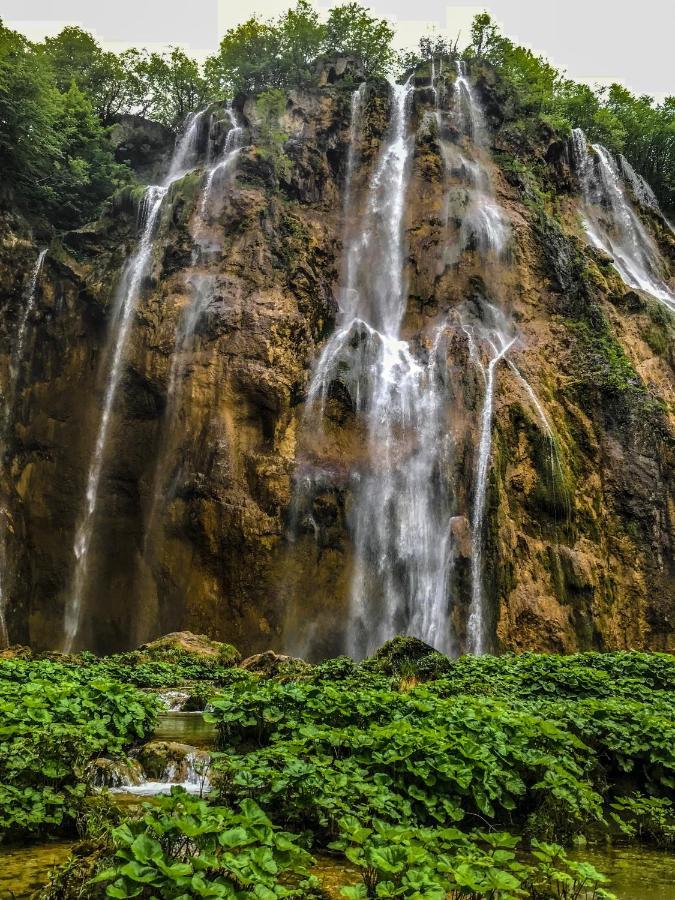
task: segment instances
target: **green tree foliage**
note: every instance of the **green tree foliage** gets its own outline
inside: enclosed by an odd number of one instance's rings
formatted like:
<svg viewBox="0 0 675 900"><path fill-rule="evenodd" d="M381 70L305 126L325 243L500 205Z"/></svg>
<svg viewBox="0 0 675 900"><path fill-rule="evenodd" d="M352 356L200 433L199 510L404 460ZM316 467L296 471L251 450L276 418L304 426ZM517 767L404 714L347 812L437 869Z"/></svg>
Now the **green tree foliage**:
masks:
<svg viewBox="0 0 675 900"><path fill-rule="evenodd" d="M13 185L20 190L33 192L47 176L54 161L61 153L60 138L56 130L59 100L58 92L51 79L49 70L42 60L33 53L31 46L22 36L6 28L0 20L0 165L5 183Z"/></svg>
<svg viewBox="0 0 675 900"><path fill-rule="evenodd" d="M73 81L89 99L95 111L104 124L110 124L116 116L143 104L143 84L137 73L139 53L132 50L119 54L103 51L92 35L75 26L65 27L56 37L48 37L39 48L50 65L57 88L65 93Z"/></svg>
<svg viewBox="0 0 675 900"><path fill-rule="evenodd" d="M226 94L231 94L237 91L254 92L268 87L278 86L281 82L278 58L280 51L278 31L274 24L251 18L242 24L228 31L221 42L218 54L209 58L205 65L206 76L214 87Z"/></svg>
<svg viewBox="0 0 675 900"><path fill-rule="evenodd" d="M394 31L386 20L373 18L367 9L354 2L332 8L326 24L326 32L324 49L326 53L337 54L354 57L362 66L367 77L378 77L386 75L394 62L395 54L392 47Z"/></svg>
<svg viewBox="0 0 675 900"><path fill-rule="evenodd" d="M312 62L321 54L336 54L353 57L363 68L368 77L382 76L390 69L395 57L391 44L394 32L386 21L377 19L356 2L333 7L324 25L320 23L316 12L308 0L298 0L297 5L275 20L263 21L255 17L228 31L222 40L218 54L206 61L206 73L212 85L229 93L259 91L272 87L286 87L304 83L311 79Z"/></svg>
<svg viewBox="0 0 675 900"><path fill-rule="evenodd" d="M8 203L16 199L37 205L57 226L68 228L76 226L97 214L101 204L126 177L126 169L115 164L106 132L86 95L71 77L62 92L54 79L53 65L43 52L0 24L0 163L8 184L12 184L12 197L5 198Z"/></svg>
<svg viewBox="0 0 675 900"><path fill-rule="evenodd" d="M81 222L95 218L103 201L126 180L126 170L114 162L106 132L95 113L89 100L73 81L67 91L59 96L58 110L55 121L55 127L61 141L60 153L54 163L54 168L43 182L51 219L58 227L67 228L77 227Z"/></svg>
<svg viewBox="0 0 675 900"><path fill-rule="evenodd" d="M198 64L179 48L173 47L164 54L154 53L147 55L138 54L134 61L133 72L141 88L142 96L139 101L140 110L146 115L174 129L180 127L185 121L188 114L202 108L211 98L208 82L202 75Z"/></svg>

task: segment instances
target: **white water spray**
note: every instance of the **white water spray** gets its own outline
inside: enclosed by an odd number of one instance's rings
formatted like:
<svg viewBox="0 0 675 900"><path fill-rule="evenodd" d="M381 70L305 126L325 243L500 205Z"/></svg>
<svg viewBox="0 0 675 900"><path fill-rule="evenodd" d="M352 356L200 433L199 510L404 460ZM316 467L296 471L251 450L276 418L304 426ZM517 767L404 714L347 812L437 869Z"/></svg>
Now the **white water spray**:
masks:
<svg viewBox="0 0 675 900"><path fill-rule="evenodd" d="M410 85L393 86L391 122L370 181L365 212L353 234L346 237L339 326L326 345L317 364L308 395L307 415L322 414L333 384L341 383L366 428L367 460L361 470L352 473L353 509L349 521L355 556L344 650L360 658L397 633L413 634L447 652L451 649L448 602L449 512L441 470L448 438L443 403L445 355L443 329L438 329L418 358L399 334L407 303L404 279L404 215L414 139L409 128ZM351 148L347 166L349 180L354 169L363 94L358 91L353 100ZM353 201L351 180L346 189L348 204Z"/></svg>
<svg viewBox="0 0 675 900"><path fill-rule="evenodd" d="M572 141L573 155L582 190L584 205L583 223L590 243L611 256L615 267L627 285L649 293L675 312L675 293L666 282L664 276L664 264L654 241L629 201L618 167L610 152L603 145L595 144L591 153L582 129L574 129Z"/></svg>

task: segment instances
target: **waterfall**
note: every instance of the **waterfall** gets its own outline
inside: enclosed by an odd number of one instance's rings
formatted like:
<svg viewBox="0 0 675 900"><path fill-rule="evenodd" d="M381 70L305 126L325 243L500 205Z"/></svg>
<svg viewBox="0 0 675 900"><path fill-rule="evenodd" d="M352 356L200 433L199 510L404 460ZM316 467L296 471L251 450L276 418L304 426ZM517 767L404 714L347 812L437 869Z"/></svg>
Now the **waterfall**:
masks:
<svg viewBox="0 0 675 900"><path fill-rule="evenodd" d="M468 79L466 68L466 64L462 59L456 62L457 74L455 85L456 96L455 111L460 129L465 134L479 147L485 147L487 142L487 130L482 108L475 95L473 88Z"/></svg>
<svg viewBox="0 0 675 900"><path fill-rule="evenodd" d="M478 449L475 471L474 500L471 525L472 548L471 563L471 595L467 628L467 649L476 655L485 652L487 642L483 572L484 523L492 439L492 424L496 368L514 344L516 337L502 312L490 304L485 304L486 312L491 321L486 325L462 326L469 341L471 359L480 369L484 382L484 396L480 422ZM489 358L487 365L482 362L476 338L488 348Z"/></svg>
<svg viewBox="0 0 675 900"><path fill-rule="evenodd" d="M200 205L200 218L205 223L208 218L209 204L213 190L214 181L227 178L236 163L237 158L243 145L244 128L240 123L233 108L230 106L225 110L231 126L227 134L223 152L216 164L210 167L202 194Z"/></svg>
<svg viewBox="0 0 675 900"><path fill-rule="evenodd" d="M28 324L36 302L38 281L48 249L44 248L39 254L32 272L28 290L26 296L26 301L22 310L18 325L11 362L12 376L12 389L10 395L12 400L16 389L22 363L23 363L25 338Z"/></svg>
<svg viewBox="0 0 675 900"><path fill-rule="evenodd" d="M6 452L6 442L12 428L14 408L25 351L25 339L30 318L36 305L39 279L48 248L44 248L39 254L31 274L27 289L24 296L25 301L20 314L10 361L9 381L8 388L4 401L2 428L2 456ZM9 645L9 638L6 617L9 590L7 564L7 535L9 511L3 505L0 509L0 648Z"/></svg>
<svg viewBox="0 0 675 900"><path fill-rule="evenodd" d="M182 311L177 325L167 385L166 404L159 451L157 455L153 480L150 507L145 523L144 556L148 550L148 546L158 514L166 498L166 485L165 480L170 441L179 408L181 371L184 355L190 349L198 324L213 298L216 286L216 276L203 271L194 271L186 278L192 294L191 301ZM204 255L205 246L204 231L210 218L210 206L217 185L226 183L233 175L238 157L243 147L244 128L231 106L225 109L230 125L220 157L208 169L198 206L198 212L191 231L196 246L193 255L193 270Z"/></svg>
<svg viewBox="0 0 675 900"><path fill-rule="evenodd" d="M75 564L70 591L66 601L64 624L64 652L71 652L78 633L88 573L89 553L93 536L100 484L106 452L113 409L124 370L126 352L144 280L150 268L156 228L164 200L172 184L184 176L196 162L198 151L198 141L204 113L198 113L189 119L184 134L176 144L168 175L162 184L149 186L146 190L139 212L140 235L135 250L125 264L116 293L111 329L110 345L111 349L109 370L103 396L102 411L95 444L87 477L84 509L76 529L73 549Z"/></svg>
<svg viewBox="0 0 675 900"><path fill-rule="evenodd" d="M344 650L360 658L397 633L413 634L443 650L450 650L448 598L449 514L441 470L448 432L444 418L444 360L443 329L437 329L417 355L400 333L407 302L404 278L404 216L414 140L409 123L412 86L408 83L391 88L391 120L368 186L365 210L352 234L346 233L339 322L316 364L308 395L307 416L322 415L332 386L339 382L347 391L355 411L364 424L367 459L351 476L353 507L348 520L354 548L354 561ZM346 203L353 204L352 175L356 161L363 97L362 88L353 96L351 142L347 168Z"/></svg>
<svg viewBox="0 0 675 900"><path fill-rule="evenodd" d="M483 255L491 254L498 258L503 254L510 236L510 230L501 208L495 198L489 173L481 157L488 156L488 133L482 108L468 79L464 61L458 61L453 108L453 115L460 131L472 141L477 158L473 160L460 153L458 157L458 162L469 188L467 207L462 218L460 233L460 249L476 249Z"/></svg>
<svg viewBox="0 0 675 900"><path fill-rule="evenodd" d="M589 148L582 129L574 129L572 140L573 159L581 187L584 206L583 224L589 241L612 258L615 267L627 285L651 294L671 310L675 312L675 294L663 277L664 264L656 245L630 202L617 164L609 151L600 144L593 145L593 152Z"/></svg>
<svg viewBox="0 0 675 900"><path fill-rule="evenodd" d="M461 327L468 339L470 358L481 374L484 387L483 403L479 423L471 520L471 593L467 626L467 650L477 654L485 652L487 644L486 601L483 582L483 559L485 515L492 444L492 428L496 375L499 364L505 360L516 339L515 328L502 310L484 301L480 310L483 321L472 323L463 322ZM453 114L460 131L473 142L476 159L469 159L461 152L458 157L458 167L468 186L469 199L460 226L459 250L474 249L479 253L487 272L504 254L510 235L510 227L495 197L490 176L482 157L488 155L488 134L482 107L468 78L464 62L458 60ZM483 360L482 351L487 357L487 364Z"/></svg>

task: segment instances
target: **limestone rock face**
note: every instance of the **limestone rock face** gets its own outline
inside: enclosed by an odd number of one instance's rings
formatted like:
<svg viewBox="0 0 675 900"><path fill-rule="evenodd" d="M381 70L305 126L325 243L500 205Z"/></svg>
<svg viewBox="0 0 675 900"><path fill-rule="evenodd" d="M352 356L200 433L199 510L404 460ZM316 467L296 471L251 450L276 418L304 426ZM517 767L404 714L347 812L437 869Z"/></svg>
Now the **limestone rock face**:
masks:
<svg viewBox="0 0 675 900"><path fill-rule="evenodd" d="M312 366L337 318L352 88L349 61L323 67L319 87L290 93L277 123L282 146L271 145L256 98L238 98L236 112L246 132L234 175L217 185L202 215L205 174L200 166L172 186L161 213L151 264L133 320L121 387L114 404L93 532L78 646L101 651L128 649L167 633L189 631L233 643L246 654L269 650L318 656L342 651L339 637L349 603L353 556L350 540L351 474L364 464L364 433L345 385L336 380L327 398L323 433L309 427L303 412ZM675 394L671 325L655 312L654 300L627 290L610 264L582 241L568 165L557 138L543 136L532 159L556 198L557 217L538 203L513 160L528 152L496 134L491 175L497 200L508 215L512 234L509 259L492 275L519 331L512 357L540 400L556 437L550 440L518 375L506 364L498 370L486 523L485 573L496 649L566 651L596 647L673 649L674 598L672 405ZM101 220L52 243L43 269L5 444L2 488L10 640L43 649L61 646L65 605L73 589L73 546L99 423L116 313L115 286L137 236L135 209L112 204ZM406 214L408 310L402 331L414 343L430 322L493 298L474 248L458 254L462 185L444 166L438 135L429 124L434 96L422 83L414 95L413 125L417 134ZM456 506L449 526L457 547L450 617L462 649L469 601L470 528L477 424L483 387L460 328L448 342L448 403L454 411L451 464ZM9 218L0 222L0 380L9 386L12 348L29 274L41 245L23 223ZM118 146L148 179L167 163L168 137L137 122L118 124ZM369 84L359 161L365 171L376 155L389 115L388 87ZM297 485L319 465L332 476L305 504ZM209 655L211 644L177 634L174 646ZM498 101L484 84L490 124L499 125ZM221 152L229 125L223 119L211 152ZM199 312L188 340L180 339L190 310ZM659 235L666 255L675 245L665 232Z"/></svg>

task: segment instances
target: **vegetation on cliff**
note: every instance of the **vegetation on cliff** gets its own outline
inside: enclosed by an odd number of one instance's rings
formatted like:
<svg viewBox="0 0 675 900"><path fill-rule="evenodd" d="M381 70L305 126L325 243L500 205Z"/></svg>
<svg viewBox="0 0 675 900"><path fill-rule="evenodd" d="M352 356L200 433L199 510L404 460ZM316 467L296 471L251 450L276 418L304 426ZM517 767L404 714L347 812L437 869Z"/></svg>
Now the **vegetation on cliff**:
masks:
<svg viewBox="0 0 675 900"><path fill-rule="evenodd" d="M354 2L333 7L323 23L309 0L301 0L274 21L254 17L226 33L217 52L202 67L176 47L162 54L133 48L118 54L103 50L90 35L74 25L36 45L0 23L0 164L6 176L3 204L17 202L27 210L39 204L42 214L58 228L73 228L96 217L104 200L133 178L129 169L117 162L107 129L123 114L137 114L177 130L189 115L214 100L230 99L237 92L255 92L311 84L315 78L315 61L325 55L351 58L362 78L374 78L411 68L435 55L456 56L456 49L443 42L423 38L418 51L397 57L392 47L393 31L387 21L373 17L366 8ZM675 106L671 97L657 105L648 97L636 97L619 85L596 91L570 80L543 59L503 37L486 13L475 17L471 42L463 56L485 65L498 76L501 106L508 118L526 132L543 116L553 128L565 130L577 126L616 152L624 152L636 169L647 178L666 209L675 206L674 155Z"/></svg>

